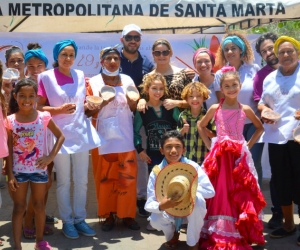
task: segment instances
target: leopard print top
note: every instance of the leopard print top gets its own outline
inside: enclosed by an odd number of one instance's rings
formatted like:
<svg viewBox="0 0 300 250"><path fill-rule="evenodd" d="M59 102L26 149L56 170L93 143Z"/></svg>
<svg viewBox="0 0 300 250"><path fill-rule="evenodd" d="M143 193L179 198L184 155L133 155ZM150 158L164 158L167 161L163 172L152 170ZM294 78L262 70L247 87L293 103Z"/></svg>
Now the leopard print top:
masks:
<svg viewBox="0 0 300 250"><path fill-rule="evenodd" d="M163 99L169 98L173 100L182 100L181 98L181 94L185 86L191 82L192 80L188 78L186 74L185 73L184 69L176 73L170 75L166 75L164 76L166 80L167 83L168 93L169 91L168 96L164 96ZM146 76L147 78L147 73L143 78L143 83ZM145 96L141 96L144 98L145 98Z"/></svg>

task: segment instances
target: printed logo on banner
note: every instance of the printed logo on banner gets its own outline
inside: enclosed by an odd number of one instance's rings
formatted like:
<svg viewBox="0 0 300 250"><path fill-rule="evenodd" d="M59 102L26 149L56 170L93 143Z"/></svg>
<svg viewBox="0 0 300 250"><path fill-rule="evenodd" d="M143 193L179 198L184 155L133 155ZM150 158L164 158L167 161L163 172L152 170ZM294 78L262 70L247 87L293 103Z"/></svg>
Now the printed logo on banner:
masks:
<svg viewBox="0 0 300 250"><path fill-rule="evenodd" d="M102 49L108 46L114 46L120 39L120 34L98 34L88 33L84 34L80 33L51 33L51 35L48 33L36 33L3 32L1 33L0 50L0 59L5 63L5 51L14 45L19 47L26 53L27 43L38 42L41 46L49 61L48 68L50 69L53 62L53 48L56 42L65 39L73 39L76 43L78 47L78 51L76 59L72 68L82 70L86 77L91 77L99 73L101 67L99 54ZM174 52L171 58L171 64L181 68L185 68L187 67L174 57L177 56L189 65L193 66L192 58L195 48L191 47L195 41L204 41L204 43L200 45L208 48L215 53L216 53L223 35L181 34L144 34L139 50L142 55L146 55L153 62L153 57L151 52L152 45L157 39L162 38L167 39L171 44ZM256 39L260 35L248 35L247 37L253 47L253 51L255 51L254 47ZM255 62L260 65L260 56L255 52L256 61Z"/></svg>

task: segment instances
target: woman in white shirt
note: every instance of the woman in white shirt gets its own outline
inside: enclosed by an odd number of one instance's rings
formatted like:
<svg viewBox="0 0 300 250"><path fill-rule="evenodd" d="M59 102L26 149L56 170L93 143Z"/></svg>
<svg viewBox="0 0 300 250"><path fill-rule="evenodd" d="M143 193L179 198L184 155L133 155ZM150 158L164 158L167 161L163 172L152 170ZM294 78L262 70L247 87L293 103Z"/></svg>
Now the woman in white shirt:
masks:
<svg viewBox="0 0 300 250"><path fill-rule="evenodd" d="M272 232L269 237L276 238L280 238L294 234L297 230L294 222L293 211L293 203L300 205L300 145L293 140L293 129L299 125L299 121L294 118L295 111L300 108L300 66L298 59L300 52L300 43L291 37L283 36L277 39L274 45L274 52L278 59L280 64L279 68L268 75L263 82L263 91L261 99L257 108L262 112L262 117L265 111L274 111L280 113L281 117L279 121L275 123L263 117L265 132L262 136L262 140L268 143L269 156L272 175L276 192L281 206L284 218L284 223L282 227ZM297 244L300 245L300 237L298 237Z"/></svg>

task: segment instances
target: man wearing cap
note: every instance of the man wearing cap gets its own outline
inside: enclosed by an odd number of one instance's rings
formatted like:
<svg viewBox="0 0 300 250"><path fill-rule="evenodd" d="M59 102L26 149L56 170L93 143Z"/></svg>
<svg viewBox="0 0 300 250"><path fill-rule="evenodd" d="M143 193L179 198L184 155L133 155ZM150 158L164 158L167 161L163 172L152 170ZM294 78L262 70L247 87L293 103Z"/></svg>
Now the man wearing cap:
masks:
<svg viewBox="0 0 300 250"><path fill-rule="evenodd" d="M121 55L121 73L128 75L132 78L134 82L136 87L137 87L142 83L142 79L144 75L152 71L154 67L153 63L144 55L141 55L138 49L139 49L141 43L141 39L142 33L140 27L134 24L130 24L125 26L122 32L122 36L120 40L123 45L120 55ZM137 204L140 217L148 217L149 213L145 211L144 207L146 200L147 191L148 173L148 168L147 163L141 160L137 153L138 167L137 192ZM141 130L144 146L146 146L146 138L145 133L143 127Z"/></svg>

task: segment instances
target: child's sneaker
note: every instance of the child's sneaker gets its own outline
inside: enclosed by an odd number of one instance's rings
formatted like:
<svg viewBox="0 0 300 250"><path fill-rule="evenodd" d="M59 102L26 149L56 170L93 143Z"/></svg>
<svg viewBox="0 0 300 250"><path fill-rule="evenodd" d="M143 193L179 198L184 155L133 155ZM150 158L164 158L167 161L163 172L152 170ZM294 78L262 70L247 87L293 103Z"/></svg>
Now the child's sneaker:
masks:
<svg viewBox="0 0 300 250"><path fill-rule="evenodd" d="M84 220L78 223L74 224L74 226L78 232L79 233L86 236L95 236L96 234L96 233Z"/></svg>
<svg viewBox="0 0 300 250"><path fill-rule="evenodd" d="M52 248L47 241L41 241L37 243L36 242L34 249L37 250L52 250Z"/></svg>

